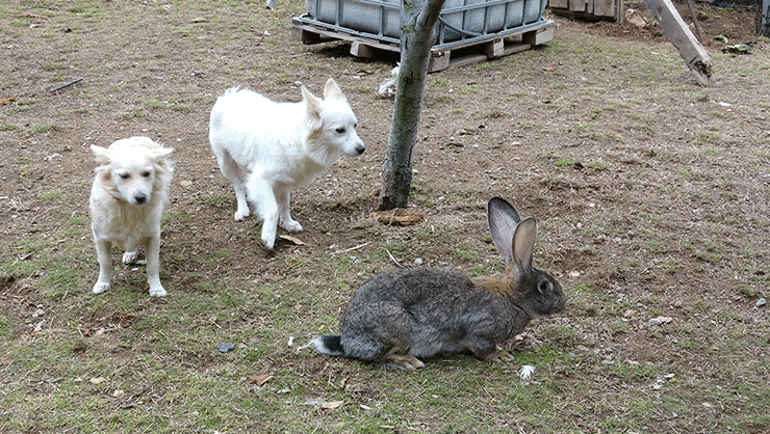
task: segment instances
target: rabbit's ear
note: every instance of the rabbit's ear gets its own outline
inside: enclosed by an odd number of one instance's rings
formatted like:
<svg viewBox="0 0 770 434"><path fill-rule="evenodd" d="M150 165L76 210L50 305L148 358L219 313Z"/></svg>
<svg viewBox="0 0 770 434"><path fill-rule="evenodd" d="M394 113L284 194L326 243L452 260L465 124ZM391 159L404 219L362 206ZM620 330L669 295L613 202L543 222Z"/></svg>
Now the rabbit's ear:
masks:
<svg viewBox="0 0 770 434"><path fill-rule="evenodd" d="M517 226L514 233L512 243L513 261L517 268L520 276L524 275L531 274L532 270L532 262L535 242L537 235L537 223L534 218L530 217L520 222Z"/></svg>
<svg viewBox="0 0 770 434"><path fill-rule="evenodd" d="M494 197L488 201L487 207L489 228L494 244L504 257L508 263L513 262L513 252L511 249L512 241L516 227L521 220L513 206L503 199L498 197Z"/></svg>

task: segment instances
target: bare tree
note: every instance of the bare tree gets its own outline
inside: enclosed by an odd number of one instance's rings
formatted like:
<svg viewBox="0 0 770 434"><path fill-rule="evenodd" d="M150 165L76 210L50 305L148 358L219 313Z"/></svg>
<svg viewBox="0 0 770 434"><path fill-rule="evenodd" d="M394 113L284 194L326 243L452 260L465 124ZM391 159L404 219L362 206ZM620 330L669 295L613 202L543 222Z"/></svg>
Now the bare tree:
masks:
<svg viewBox="0 0 770 434"><path fill-rule="evenodd" d="M401 43L401 61L392 122L389 136L387 152L382 172L383 182L380 195L380 210L386 210L397 208L407 207L412 176L413 149L416 141L430 52L435 40L435 26L445 0L402 0L401 9L402 30Z"/></svg>

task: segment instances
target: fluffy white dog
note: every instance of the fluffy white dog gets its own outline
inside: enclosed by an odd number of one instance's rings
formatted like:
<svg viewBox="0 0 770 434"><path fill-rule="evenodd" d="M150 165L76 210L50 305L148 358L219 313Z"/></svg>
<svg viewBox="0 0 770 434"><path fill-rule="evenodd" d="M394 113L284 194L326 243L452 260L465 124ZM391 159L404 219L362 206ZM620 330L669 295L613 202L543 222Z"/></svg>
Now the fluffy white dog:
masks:
<svg viewBox="0 0 770 434"><path fill-rule="evenodd" d="M162 212L167 201L173 169L168 158L174 148L166 148L146 137L133 137L114 142L107 149L92 144L91 148L98 164L90 198L92 230L100 268L99 278L93 288L93 294L99 294L109 289L112 272L110 253L112 243L116 243L127 251L123 256L123 263L130 263L137 258L139 245L143 246L146 255L149 292L151 296L160 297L167 295L159 279L159 267L160 225Z"/></svg>
<svg viewBox="0 0 770 434"><path fill-rule="evenodd" d="M218 98L211 112L209 139L222 173L233 185L237 200L236 220L240 221L249 215L249 203L263 221L261 239L267 250L274 247L278 224L290 232L302 231L302 226L290 216L290 192L310 184L342 154L357 156L366 150L356 131L357 120L347 99L334 80L330 78L325 85L323 100L315 97L303 85L301 89L303 100L298 103L281 103L272 101L262 95L247 89L231 88Z"/></svg>

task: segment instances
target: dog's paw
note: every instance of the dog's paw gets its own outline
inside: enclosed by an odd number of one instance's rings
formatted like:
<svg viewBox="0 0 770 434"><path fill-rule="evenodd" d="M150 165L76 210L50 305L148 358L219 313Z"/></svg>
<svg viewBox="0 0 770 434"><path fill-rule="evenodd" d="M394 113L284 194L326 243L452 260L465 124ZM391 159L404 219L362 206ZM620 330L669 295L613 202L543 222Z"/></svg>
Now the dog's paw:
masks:
<svg viewBox="0 0 770 434"><path fill-rule="evenodd" d="M108 282L98 282L94 285L93 290L93 294L98 294L102 293L106 291L110 288L110 283Z"/></svg>
<svg viewBox="0 0 770 434"><path fill-rule="evenodd" d="M138 250L133 250L135 251L129 251L125 252L121 261L125 264L129 264L133 262L137 259L138 255Z"/></svg>
<svg viewBox="0 0 770 434"><path fill-rule="evenodd" d="M267 238L263 237L262 239L262 243L265 249L269 250L273 250L275 242L275 238Z"/></svg>
<svg viewBox="0 0 770 434"><path fill-rule="evenodd" d="M295 220L290 220L287 222L281 222L281 226L286 230L290 232L300 232L304 229L303 228L300 223Z"/></svg>
<svg viewBox="0 0 770 434"><path fill-rule="evenodd" d="M243 220L250 215L250 212L248 208L244 209L246 210L240 210L242 209L237 210L234 215L234 219L237 221L241 221Z"/></svg>
<svg viewBox="0 0 770 434"><path fill-rule="evenodd" d="M263 224L261 232L261 239L264 246L267 250L272 250L274 246L277 233L277 221L269 222L265 221Z"/></svg>
<svg viewBox="0 0 770 434"><path fill-rule="evenodd" d="M167 293L164 288L160 285L154 287L150 287L149 292L150 296L155 297L163 297L167 295Z"/></svg>

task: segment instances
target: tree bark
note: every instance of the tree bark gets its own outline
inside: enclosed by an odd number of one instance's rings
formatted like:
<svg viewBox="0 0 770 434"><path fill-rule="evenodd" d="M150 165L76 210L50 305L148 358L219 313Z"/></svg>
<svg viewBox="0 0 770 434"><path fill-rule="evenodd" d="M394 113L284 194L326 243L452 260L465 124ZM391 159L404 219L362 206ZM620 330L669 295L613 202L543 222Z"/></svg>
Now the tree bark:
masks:
<svg viewBox="0 0 770 434"><path fill-rule="evenodd" d="M401 6L401 61L387 152L382 173L383 182L380 194L380 210L389 210L395 208L403 208L407 207L412 177L413 151L416 141L430 52L435 40L434 29L445 0L403 0Z"/></svg>

